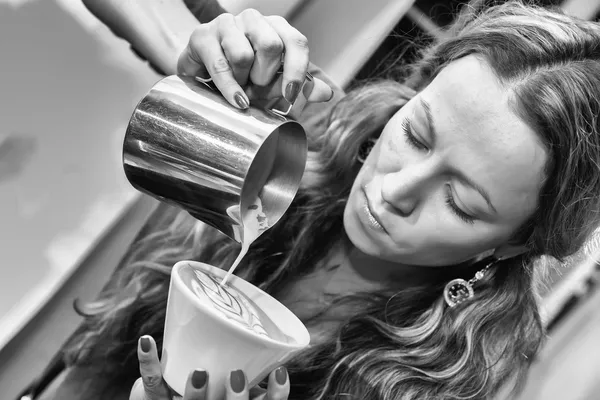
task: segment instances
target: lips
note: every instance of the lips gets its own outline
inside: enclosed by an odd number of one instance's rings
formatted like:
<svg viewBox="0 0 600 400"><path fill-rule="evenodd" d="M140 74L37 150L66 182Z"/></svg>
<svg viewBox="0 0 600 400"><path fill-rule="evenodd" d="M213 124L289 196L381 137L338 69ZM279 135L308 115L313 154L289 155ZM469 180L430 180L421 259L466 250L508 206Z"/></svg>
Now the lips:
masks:
<svg viewBox="0 0 600 400"><path fill-rule="evenodd" d="M365 200L364 211L369 221L374 228L378 229L387 233L383 225L379 216L373 210L370 199L366 192L365 188L363 188L363 193Z"/></svg>

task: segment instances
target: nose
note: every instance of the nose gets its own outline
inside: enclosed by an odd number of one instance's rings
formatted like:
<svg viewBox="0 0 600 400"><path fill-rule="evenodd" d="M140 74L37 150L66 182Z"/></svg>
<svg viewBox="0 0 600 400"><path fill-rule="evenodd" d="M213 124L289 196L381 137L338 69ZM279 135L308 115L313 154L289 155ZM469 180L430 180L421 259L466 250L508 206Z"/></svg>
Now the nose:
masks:
<svg viewBox="0 0 600 400"><path fill-rule="evenodd" d="M400 170L388 173L384 175L382 182L381 194L384 201L395 209L396 212L403 216L408 216L412 214L422 200L434 176L434 171L424 163L417 163L412 165L406 165Z"/></svg>

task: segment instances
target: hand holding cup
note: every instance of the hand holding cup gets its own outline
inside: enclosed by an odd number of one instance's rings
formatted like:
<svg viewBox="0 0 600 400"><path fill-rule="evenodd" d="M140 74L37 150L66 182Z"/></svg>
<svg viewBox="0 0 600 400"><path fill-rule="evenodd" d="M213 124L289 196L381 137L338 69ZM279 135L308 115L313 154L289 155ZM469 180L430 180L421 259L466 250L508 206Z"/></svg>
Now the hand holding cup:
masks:
<svg viewBox="0 0 600 400"><path fill-rule="evenodd" d="M138 357L141 377L135 382L130 395L130 400L170 400L178 397L172 391L163 379L156 344L153 338L149 336L143 336L138 343ZM241 370L231 371L229 378L225 383L225 395L224 400L287 400L290 389L289 379L285 367L280 367L269 374L267 390L259 387L249 388L245 373ZM208 388L209 372L201 369L197 369L190 372L187 379L183 400L204 400L208 398Z"/></svg>
<svg viewBox="0 0 600 400"><path fill-rule="evenodd" d="M149 386L164 384L176 394L182 395L190 388L191 371L204 370L211 376L207 386L205 400L223 400L230 389L231 371L243 370L248 387L254 387L308 346L310 342L310 335L303 323L293 313L277 300L257 287L232 274L226 285L219 284L228 271L206 264L192 261L179 261L172 269L163 340L160 367L156 367L159 358L151 352L139 351L140 360L150 360L154 373L149 375L159 378L151 379ZM140 346L145 345L144 349L148 348L145 341L141 341Z"/></svg>

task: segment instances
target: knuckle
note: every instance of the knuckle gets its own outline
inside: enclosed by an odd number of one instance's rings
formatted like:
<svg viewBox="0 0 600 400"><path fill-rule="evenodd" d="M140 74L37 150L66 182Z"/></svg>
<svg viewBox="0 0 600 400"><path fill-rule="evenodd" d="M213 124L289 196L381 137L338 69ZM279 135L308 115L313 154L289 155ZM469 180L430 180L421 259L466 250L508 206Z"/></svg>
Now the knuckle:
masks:
<svg viewBox="0 0 600 400"><path fill-rule="evenodd" d="M213 74L222 74L231 72L231 67L227 59L222 57L218 58L212 62L211 67Z"/></svg>
<svg viewBox="0 0 600 400"><path fill-rule="evenodd" d="M142 380L145 388L151 390L153 390L159 387L162 383L162 377L158 375L153 374L149 374L151 375L142 376Z"/></svg>
<svg viewBox="0 0 600 400"><path fill-rule="evenodd" d="M205 25L201 25L195 29L192 33L190 37L190 43L192 44L196 44L201 43L201 42L205 36L206 36L210 29L207 25L209 24Z"/></svg>
<svg viewBox="0 0 600 400"><path fill-rule="evenodd" d="M152 366L154 361L153 360L148 354L142 354L144 355L139 355L138 358L139 365L142 367L148 367Z"/></svg>
<svg viewBox="0 0 600 400"><path fill-rule="evenodd" d="M252 65L254 60L254 56L253 52L241 50L231 54L229 58L230 59L230 63L238 67L248 68Z"/></svg>
<svg viewBox="0 0 600 400"><path fill-rule="evenodd" d="M206 28L200 27L193 31L190 37L188 44L188 47L194 54L199 52L198 51L203 45L206 42L208 34L208 29Z"/></svg>
<svg viewBox="0 0 600 400"><path fill-rule="evenodd" d="M271 15L267 17L264 17L271 23L279 25L284 25L289 26L289 22L283 17L279 15Z"/></svg>
<svg viewBox="0 0 600 400"><path fill-rule="evenodd" d="M221 83L221 89L222 93L226 94L227 93L231 93L235 91L239 86L237 82L233 79L230 80L228 79Z"/></svg>
<svg viewBox="0 0 600 400"><path fill-rule="evenodd" d="M298 34L293 38L293 43L298 47L305 50L308 50L309 46L308 40L307 37L300 33L296 33Z"/></svg>
<svg viewBox="0 0 600 400"><path fill-rule="evenodd" d="M240 14L241 16L245 18L252 19L260 18L263 16L258 10L251 8L250 8L243 10Z"/></svg>
<svg viewBox="0 0 600 400"><path fill-rule="evenodd" d="M215 22L221 25L222 24L229 24L234 21L235 17L230 13L222 13L215 18Z"/></svg>
<svg viewBox="0 0 600 400"><path fill-rule="evenodd" d="M256 45L258 51L268 55L278 55L283 52L284 48L282 41L278 38L270 38L268 39L263 39L259 41Z"/></svg>

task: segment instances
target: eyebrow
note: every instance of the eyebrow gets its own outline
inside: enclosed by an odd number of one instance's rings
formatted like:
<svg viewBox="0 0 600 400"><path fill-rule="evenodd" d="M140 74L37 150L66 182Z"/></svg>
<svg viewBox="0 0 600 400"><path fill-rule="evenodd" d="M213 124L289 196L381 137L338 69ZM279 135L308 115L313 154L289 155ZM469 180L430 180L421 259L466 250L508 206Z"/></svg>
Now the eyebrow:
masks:
<svg viewBox="0 0 600 400"><path fill-rule="evenodd" d="M455 171L457 178L463 183L471 187L477 191L484 199L491 210L495 213L497 213L497 211L490 199L488 192L481 186L465 175L460 171ZM429 128L431 136L432 145L435 145L438 136L435 125L433 119L431 108L430 104L424 99L420 96L420 103L424 110Z"/></svg>
<svg viewBox="0 0 600 400"><path fill-rule="evenodd" d="M437 137L437 132L433 120L431 108L428 102L421 97L419 98L421 106L424 110L429 128L430 128L430 132L431 136L432 146L435 146L436 141Z"/></svg>

